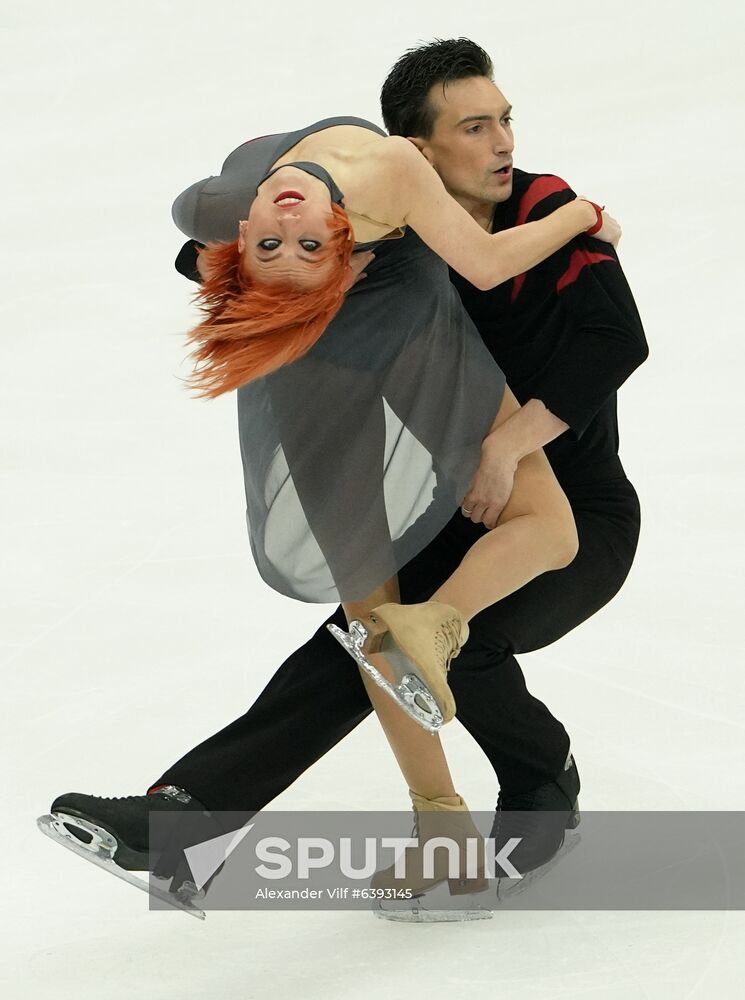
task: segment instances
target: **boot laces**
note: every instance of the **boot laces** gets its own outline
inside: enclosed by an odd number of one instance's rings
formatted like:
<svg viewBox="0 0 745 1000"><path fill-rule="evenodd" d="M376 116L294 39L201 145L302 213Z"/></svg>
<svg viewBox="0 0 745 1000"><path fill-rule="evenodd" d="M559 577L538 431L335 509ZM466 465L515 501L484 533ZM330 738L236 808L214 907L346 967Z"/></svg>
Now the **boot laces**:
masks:
<svg viewBox="0 0 745 1000"><path fill-rule="evenodd" d="M461 638L461 624L459 618L453 617L443 621L435 635L435 648L439 659L446 672L450 669L451 660L459 655Z"/></svg>
<svg viewBox="0 0 745 1000"><path fill-rule="evenodd" d="M149 802L157 796L163 797L181 802L188 802L188 794L175 786L169 786L149 794L122 796L113 797L105 796L94 796L100 801L109 803L132 802Z"/></svg>

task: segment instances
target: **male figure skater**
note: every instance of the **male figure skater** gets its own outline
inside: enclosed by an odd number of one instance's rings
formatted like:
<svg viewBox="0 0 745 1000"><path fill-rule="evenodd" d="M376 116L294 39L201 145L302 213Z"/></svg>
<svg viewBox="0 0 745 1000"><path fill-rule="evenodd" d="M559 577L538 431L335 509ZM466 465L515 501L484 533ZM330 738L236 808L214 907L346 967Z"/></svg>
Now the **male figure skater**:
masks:
<svg viewBox="0 0 745 1000"><path fill-rule="evenodd" d="M515 655L549 645L592 615L615 595L628 574L636 548L640 523L638 500L618 457L616 391L647 355L646 341L635 304L612 246L581 235L534 269L487 293L452 274L467 309L524 408L486 440L480 474L495 481L509 480L520 458L542 445L571 503L579 535L579 553L569 567L541 576L470 621L470 638L448 674L461 721L492 763L500 787L493 833L500 843L513 836L524 838L511 859L523 873L548 861L560 849L566 828L576 824L579 779L564 726L528 691ZM347 628L341 606L305 644L285 660L249 711L167 768L145 795L112 800L72 793L58 798L51 809L87 818L117 835L123 867L147 869L148 811L193 808L258 812L373 711L360 676L326 628L328 621ZM512 168L513 138L509 105L492 80L493 66L487 54L471 40L455 39L425 44L402 55L385 81L381 97L384 122L391 133L409 137L440 175L447 189L486 230L493 232L539 218L576 196L564 181L550 174L530 174ZM485 510L464 505L437 538L399 573L403 603L426 601L486 528L480 519ZM188 242L177 258L177 269L198 281L195 244Z"/></svg>

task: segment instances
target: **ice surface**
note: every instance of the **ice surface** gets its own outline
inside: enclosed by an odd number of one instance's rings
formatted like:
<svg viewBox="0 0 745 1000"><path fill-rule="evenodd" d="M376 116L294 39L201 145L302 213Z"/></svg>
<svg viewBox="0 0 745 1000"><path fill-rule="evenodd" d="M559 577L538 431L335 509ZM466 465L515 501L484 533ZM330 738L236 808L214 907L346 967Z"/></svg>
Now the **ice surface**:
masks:
<svg viewBox="0 0 745 1000"><path fill-rule="evenodd" d="M4 12L0 87L3 127L0 544L4 567L0 622L5 754L4 893L0 990L7 1000L64 998L347 998L420 996L485 998L699 998L735 996L743 974L742 913L497 913L491 921L409 927L357 914L212 914L206 924L147 911L145 898L54 847L36 831L35 820L62 791L137 794L188 748L245 710L285 656L318 626L326 610L285 600L262 585L248 551L234 399L194 402L177 379L188 372L183 334L195 316L188 285L171 267L182 240L170 221L170 202L190 181L218 171L224 155L242 140L340 113L379 119L376 96L387 69L405 48L432 37L473 36L493 53L498 83L514 105L518 166L561 174L580 192L605 203L623 224L622 261L645 322L652 356L620 394L622 457L642 497L645 522L637 562L621 595L591 621L550 649L521 658L532 690L568 725L583 781L582 809L742 809L745 799L742 644L744 486L742 392L743 8L733 2L506 4L428 0L370 5L129 0L126 4L29 0ZM284 809L408 808L406 789L375 721L370 719L274 803ZM458 788L473 809L491 808L497 793L491 769L456 722L442 734Z"/></svg>

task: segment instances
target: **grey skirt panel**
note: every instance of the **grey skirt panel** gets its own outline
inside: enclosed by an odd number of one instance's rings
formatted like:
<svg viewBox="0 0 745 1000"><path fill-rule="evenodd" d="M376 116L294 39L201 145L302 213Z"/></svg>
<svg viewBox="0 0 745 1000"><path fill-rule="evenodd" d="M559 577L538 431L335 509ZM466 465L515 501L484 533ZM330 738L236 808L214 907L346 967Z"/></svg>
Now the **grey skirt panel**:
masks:
<svg viewBox="0 0 745 1000"><path fill-rule="evenodd" d="M402 240L379 244L367 278L351 290L342 309L312 349L300 360L238 390L239 425L247 505L247 521L253 554L262 577L275 590L301 601L322 603L362 599L399 570L434 538L459 507L479 462L481 442L491 426L504 394L504 377L468 317L449 279L446 265L410 230Z"/></svg>

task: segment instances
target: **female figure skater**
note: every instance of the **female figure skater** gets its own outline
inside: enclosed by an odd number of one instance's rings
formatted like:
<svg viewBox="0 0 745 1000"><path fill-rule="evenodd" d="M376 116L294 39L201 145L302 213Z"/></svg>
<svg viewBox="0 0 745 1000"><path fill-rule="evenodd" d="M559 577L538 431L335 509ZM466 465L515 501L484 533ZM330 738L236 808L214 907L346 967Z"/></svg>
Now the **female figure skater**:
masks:
<svg viewBox="0 0 745 1000"><path fill-rule="evenodd" d="M449 281L447 264L484 290L531 268L582 231L613 241L621 234L615 222L581 198L543 220L490 236L448 195L436 173L411 144L362 119L335 116L302 129L245 142L228 156L220 175L197 182L181 194L172 208L175 222L186 235L206 246L199 256L203 321L191 334L197 365L190 384L207 397L236 388L250 540L259 571L272 588L296 599L321 602L341 600L351 631L334 633L359 663L365 685L407 782L417 812L450 812L460 832L473 832L465 804L455 790L436 731L456 713L446 673L468 636L468 619L544 572L566 566L576 554L577 540L570 508L541 451L520 461L509 501L501 512L490 507L478 469L483 439L519 408ZM464 515L493 529L476 543L454 573L425 604L400 606L396 573L442 529L462 500ZM418 889L426 888L421 871L409 874ZM495 162L489 183L497 183L502 165ZM365 281L354 281L364 265Z"/></svg>

